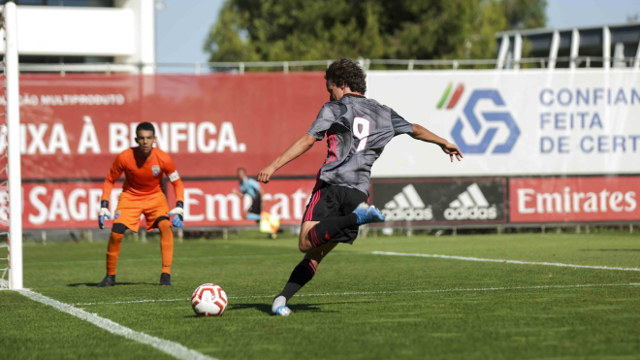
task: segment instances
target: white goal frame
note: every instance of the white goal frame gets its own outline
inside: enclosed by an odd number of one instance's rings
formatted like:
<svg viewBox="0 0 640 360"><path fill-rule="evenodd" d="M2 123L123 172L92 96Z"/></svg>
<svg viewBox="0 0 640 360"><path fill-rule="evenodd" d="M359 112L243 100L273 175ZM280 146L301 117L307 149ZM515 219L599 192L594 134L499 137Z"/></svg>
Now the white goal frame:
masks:
<svg viewBox="0 0 640 360"><path fill-rule="evenodd" d="M20 140L19 65L17 42L17 8L14 2L9 1L3 6L2 13L5 51L4 58L4 69L6 112L6 131L8 206L8 236L7 240L8 266L8 289L18 290L23 288L22 235L22 206Z"/></svg>

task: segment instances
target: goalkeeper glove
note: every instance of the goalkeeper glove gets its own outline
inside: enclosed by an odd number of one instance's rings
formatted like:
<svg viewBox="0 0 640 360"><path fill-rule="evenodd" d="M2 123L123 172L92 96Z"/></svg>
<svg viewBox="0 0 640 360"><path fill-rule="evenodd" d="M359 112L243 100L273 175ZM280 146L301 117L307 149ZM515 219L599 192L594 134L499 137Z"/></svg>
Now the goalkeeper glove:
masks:
<svg viewBox="0 0 640 360"><path fill-rule="evenodd" d="M169 216L175 215L172 219L171 221L173 225L174 226L178 228L182 228L183 224L184 211L183 206L183 202L181 201L177 201L176 206L176 208L175 208L169 212Z"/></svg>
<svg viewBox="0 0 640 360"><path fill-rule="evenodd" d="M111 214L109 210L109 201L105 200L101 200L101 207L99 213L99 227L100 229L104 229L104 220L105 218L109 219L111 218Z"/></svg>

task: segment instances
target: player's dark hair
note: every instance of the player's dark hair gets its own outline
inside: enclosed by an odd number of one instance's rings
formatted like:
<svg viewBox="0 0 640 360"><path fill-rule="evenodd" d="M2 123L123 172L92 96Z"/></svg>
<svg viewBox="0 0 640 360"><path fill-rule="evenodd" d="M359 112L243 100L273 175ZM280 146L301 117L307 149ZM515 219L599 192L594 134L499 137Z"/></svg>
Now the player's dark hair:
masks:
<svg viewBox="0 0 640 360"><path fill-rule="evenodd" d="M333 62L327 69L325 73L325 80L330 80L337 86L341 86L345 84L353 91L364 95L366 91L366 75L360 66L349 58L342 58Z"/></svg>
<svg viewBox="0 0 640 360"><path fill-rule="evenodd" d="M138 124L136 128L136 137L138 136L138 132L146 130L147 131L152 131L152 132L155 137L155 127L149 122L143 122L139 124Z"/></svg>

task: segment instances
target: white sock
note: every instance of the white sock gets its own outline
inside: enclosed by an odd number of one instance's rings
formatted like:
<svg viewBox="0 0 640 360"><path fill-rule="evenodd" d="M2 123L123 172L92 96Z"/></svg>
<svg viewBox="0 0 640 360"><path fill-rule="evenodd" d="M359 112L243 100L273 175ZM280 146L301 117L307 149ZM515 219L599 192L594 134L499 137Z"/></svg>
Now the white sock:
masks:
<svg viewBox="0 0 640 360"><path fill-rule="evenodd" d="M287 305L286 304L286 298L283 296L279 296L275 298L272 305L272 312L275 313L277 309L281 306Z"/></svg>

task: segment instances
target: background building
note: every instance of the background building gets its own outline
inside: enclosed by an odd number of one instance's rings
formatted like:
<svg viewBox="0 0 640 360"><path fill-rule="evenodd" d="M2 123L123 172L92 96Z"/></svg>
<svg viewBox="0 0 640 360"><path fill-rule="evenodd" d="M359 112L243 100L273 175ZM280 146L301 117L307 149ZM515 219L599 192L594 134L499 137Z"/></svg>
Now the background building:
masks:
<svg viewBox="0 0 640 360"><path fill-rule="evenodd" d="M20 55L21 71L55 72L66 71L109 71L154 74L155 49L154 0L19 0L14 2L18 5L18 50ZM0 52L4 52L4 43L0 47ZM3 5L6 0L0 1Z"/></svg>
<svg viewBox="0 0 640 360"><path fill-rule="evenodd" d="M606 69L632 67L637 69L640 65L640 22L632 22L624 24L570 28L564 29L528 29L500 32L495 35L499 45L497 68L517 68L521 66L556 68L578 68L601 67Z"/></svg>

